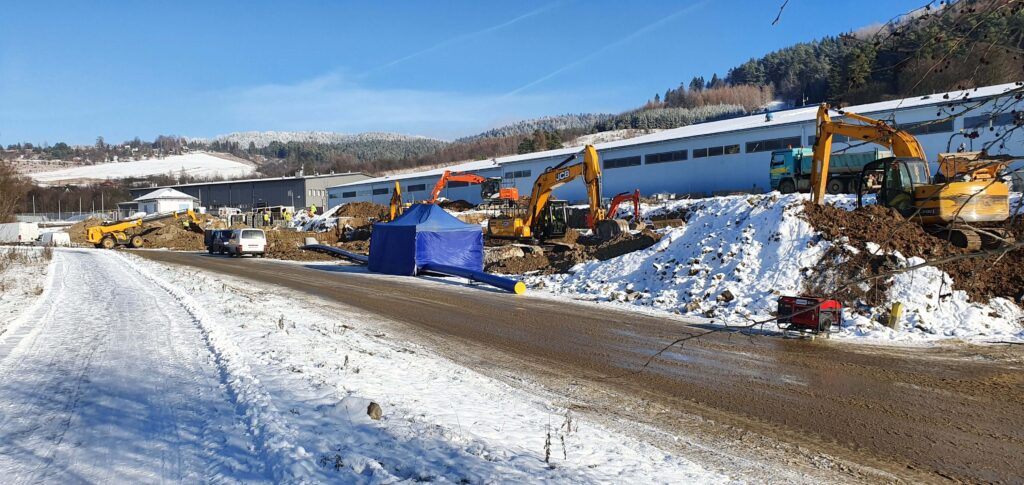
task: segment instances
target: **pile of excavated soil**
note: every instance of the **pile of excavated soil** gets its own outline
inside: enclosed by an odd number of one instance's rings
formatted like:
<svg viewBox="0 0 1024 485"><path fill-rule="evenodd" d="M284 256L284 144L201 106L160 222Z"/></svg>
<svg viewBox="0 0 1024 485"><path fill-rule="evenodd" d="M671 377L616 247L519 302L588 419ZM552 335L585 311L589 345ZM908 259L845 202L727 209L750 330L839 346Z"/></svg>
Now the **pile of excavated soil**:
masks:
<svg viewBox="0 0 1024 485"><path fill-rule="evenodd" d="M370 245L368 240L352 240L354 241L340 242L334 245L337 247L351 252L362 254L369 254L369 249Z"/></svg>
<svg viewBox="0 0 1024 485"><path fill-rule="evenodd" d="M197 232L183 227L182 223L175 219L145 224L137 233L142 236L145 248L164 248L173 250L196 251L205 249L203 232Z"/></svg>
<svg viewBox="0 0 1024 485"><path fill-rule="evenodd" d="M337 235L335 231L321 232L303 232L272 230L266 230L267 242L265 255L269 258L303 261L320 261L333 260L333 257L319 253L299 249L304 245L307 237L317 238L318 244L333 245L337 242Z"/></svg>
<svg viewBox="0 0 1024 485"><path fill-rule="evenodd" d="M389 213L389 207L384 205L367 202L354 202L342 205L336 212L334 216L343 217L350 217L370 219L370 218L379 219L383 219Z"/></svg>
<svg viewBox="0 0 1024 485"><path fill-rule="evenodd" d="M476 206L465 200L458 199L460 200L450 200L442 201L440 204L441 207L447 210L458 212L466 211L475 208Z"/></svg>
<svg viewBox="0 0 1024 485"><path fill-rule="evenodd" d="M565 273L577 264L595 259L605 260L650 247L660 239L660 235L647 229L636 234L624 233L608 241L599 243L589 242L582 239L577 243L566 241L544 249L526 250L522 256L506 257L485 262L485 271L506 274L520 274L531 272L542 274ZM491 252L506 251L502 246L491 246L486 250ZM578 237L578 233L574 235L567 235L567 239L575 241Z"/></svg>
<svg viewBox="0 0 1024 485"><path fill-rule="evenodd" d="M876 205L871 205L851 211L829 206L818 206L807 203L803 216L826 239L835 243L822 261L838 261L830 267L824 263L808 276L807 291L821 295L833 295L848 301L860 299L871 305L883 302L886 288L885 278L875 279L869 284L836 290L851 281L884 273L897 267L896 258L883 254L897 251L905 257L918 257L929 260L964 254L968 252L924 231L920 225L906 220L894 210ZM953 278L953 289L966 291L974 301L987 302L995 296L1019 301L1024 294L1024 251L1016 250L1001 256L989 256L959 260L938 266ZM1008 221L1001 226L1015 234L1019 242L1024 235L1024 223L1019 220ZM882 247L877 254L871 254L866 246L869 241ZM852 246L856 251L848 250L843 243Z"/></svg>
<svg viewBox="0 0 1024 485"><path fill-rule="evenodd" d="M102 220L95 218L90 218L68 227L66 230L68 233L71 240L74 244L88 244L87 240L86 240L88 228L102 224Z"/></svg>

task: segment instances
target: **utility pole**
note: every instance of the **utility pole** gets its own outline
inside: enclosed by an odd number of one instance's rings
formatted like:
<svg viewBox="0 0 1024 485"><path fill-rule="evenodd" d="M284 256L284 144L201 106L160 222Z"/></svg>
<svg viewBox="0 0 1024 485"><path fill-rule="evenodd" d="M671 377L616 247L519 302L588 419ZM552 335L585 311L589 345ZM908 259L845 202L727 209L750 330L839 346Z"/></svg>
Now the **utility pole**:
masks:
<svg viewBox="0 0 1024 485"><path fill-rule="evenodd" d="M32 204L33 216L37 215L36 214L36 210L35 197L33 193L32 198Z"/></svg>

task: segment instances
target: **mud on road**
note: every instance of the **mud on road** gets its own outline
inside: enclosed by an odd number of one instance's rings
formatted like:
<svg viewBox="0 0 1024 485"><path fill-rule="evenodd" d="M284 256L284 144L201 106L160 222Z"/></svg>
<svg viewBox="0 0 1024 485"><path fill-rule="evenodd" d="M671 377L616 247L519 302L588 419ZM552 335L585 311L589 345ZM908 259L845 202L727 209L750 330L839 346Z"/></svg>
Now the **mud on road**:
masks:
<svg viewBox="0 0 1024 485"><path fill-rule="evenodd" d="M547 298L521 297L458 285L366 274L362 269L323 263L301 265L258 260L236 260L191 253L140 251L135 254L160 262L184 265L279 285L353 307L406 325L420 340L456 361L519 386L535 385L552 395L555 403L648 437L664 448L702 457L755 481L919 481L1016 482L1024 475L1024 353L1020 347L990 347L886 348L817 339L812 341L723 333L712 334L665 353L642 372L636 373L654 352L677 337L702 329L676 318L658 317ZM775 471L765 471L763 463L778 463Z"/></svg>

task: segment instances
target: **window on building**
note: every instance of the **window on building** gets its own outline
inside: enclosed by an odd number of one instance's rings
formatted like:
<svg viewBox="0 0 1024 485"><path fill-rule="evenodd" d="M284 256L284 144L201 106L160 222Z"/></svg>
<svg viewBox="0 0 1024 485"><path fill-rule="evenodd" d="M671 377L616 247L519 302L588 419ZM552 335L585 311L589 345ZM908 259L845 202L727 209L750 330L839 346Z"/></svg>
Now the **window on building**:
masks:
<svg viewBox="0 0 1024 485"><path fill-rule="evenodd" d="M446 185L450 188L466 187L466 186L470 185L469 182L461 181L449 181Z"/></svg>
<svg viewBox="0 0 1024 485"><path fill-rule="evenodd" d="M717 146L703 148L693 149L693 158L701 158L705 157L736 154L740 153L740 145L736 144L731 145Z"/></svg>
<svg viewBox="0 0 1024 485"><path fill-rule="evenodd" d="M833 135L833 143L849 143L850 138L842 135ZM813 147L816 141L816 135L810 135L807 139L807 146Z"/></svg>
<svg viewBox="0 0 1024 485"><path fill-rule="evenodd" d="M357 196L357 192L355 191L350 191L346 192L342 192L342 198L353 198Z"/></svg>
<svg viewBox="0 0 1024 485"><path fill-rule="evenodd" d="M899 128L913 135L921 135L943 133L949 133L953 131L953 119L947 119L945 120L941 120L910 123L906 123L899 125Z"/></svg>
<svg viewBox="0 0 1024 485"><path fill-rule="evenodd" d="M603 166L605 169L620 168L624 167L637 166L641 165L641 156L629 156L631 157L626 157L611 159L607 159L603 161Z"/></svg>
<svg viewBox="0 0 1024 485"><path fill-rule="evenodd" d="M663 163L677 161L687 160L687 150L679 150L675 151L649 154L645 155L645 163L650 164Z"/></svg>
<svg viewBox="0 0 1024 485"><path fill-rule="evenodd" d="M407 191L412 192L426 191L426 185L424 184L413 184L415 185L411 185L407 186Z"/></svg>
<svg viewBox="0 0 1024 485"><path fill-rule="evenodd" d="M511 171L505 172L503 176L505 179L528 178L531 176L531 170L521 170L517 171Z"/></svg>
<svg viewBox="0 0 1024 485"><path fill-rule="evenodd" d="M964 129L973 130L993 128L999 126L1008 126L1016 124L1014 113L989 113L983 115L964 117Z"/></svg>
<svg viewBox="0 0 1024 485"><path fill-rule="evenodd" d="M798 136L796 137L789 137L769 139L754 141L746 143L746 152L751 153L780 150L791 147L799 147L801 138Z"/></svg>
<svg viewBox="0 0 1024 485"><path fill-rule="evenodd" d="M386 195L390 192L389 188L379 188L377 189L373 189L372 194L375 195Z"/></svg>

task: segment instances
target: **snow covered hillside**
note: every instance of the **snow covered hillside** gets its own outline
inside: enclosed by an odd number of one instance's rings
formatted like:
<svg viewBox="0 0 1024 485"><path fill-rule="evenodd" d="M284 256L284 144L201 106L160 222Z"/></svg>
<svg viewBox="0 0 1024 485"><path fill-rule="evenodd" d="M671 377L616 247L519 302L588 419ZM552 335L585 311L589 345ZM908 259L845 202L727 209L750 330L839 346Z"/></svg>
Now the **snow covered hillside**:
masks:
<svg viewBox="0 0 1024 485"><path fill-rule="evenodd" d="M146 176L173 173L177 175L182 173L199 178L221 177L232 178L247 176L254 173L255 167L248 164L215 156L207 153L196 152L182 155L174 155L159 159L150 159L135 161L108 163L30 174L31 178L42 184L58 184Z"/></svg>
<svg viewBox="0 0 1024 485"><path fill-rule="evenodd" d="M613 483L709 483L729 480L692 462L593 423L538 397L443 359L424 347L389 336L389 322L348 307L327 303L310 295L150 262L130 254L90 249L59 249L54 252L54 272L41 304L30 310L21 331L0 336L0 472L7 482L111 482L382 483L433 481L457 483L536 482ZM83 324L81 308L89 307L89 324ZM379 406L378 420L368 415L374 403Z"/></svg>
<svg viewBox="0 0 1024 485"><path fill-rule="evenodd" d="M201 139L189 139L193 141L209 142L213 141L238 143L243 148L248 147L251 142L258 148L263 148L275 141L283 143L296 142L325 143L354 143L376 141L390 141L431 140L427 137L381 132L370 132L354 134L315 131L299 132L265 131L252 131L248 132L237 132L215 137L211 140Z"/></svg>
<svg viewBox="0 0 1024 485"><path fill-rule="evenodd" d="M716 324L743 325L771 318L779 295L802 295L809 278L839 263L823 259L831 245L801 216L806 195L773 194L676 201L658 207L644 206L644 217L669 211L687 220L685 226L660 230L664 237L650 248L605 261L593 261L575 266L569 274L526 277L527 284L552 294L634 308L670 312L706 319ZM892 276L884 301L903 303L906 312L895 329L878 323L889 307L848 309L839 336L877 341L918 342L952 338L1024 341L1024 311L1012 301L996 297L988 303L973 302L964 291L950 289L950 276L940 269L928 267ZM855 207L853 196L830 196L827 203L848 209ZM896 253L889 255L904 267L923 261ZM774 322L764 328L777 329Z"/></svg>

